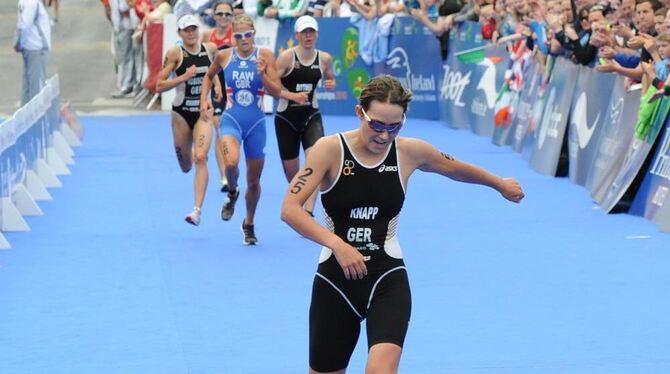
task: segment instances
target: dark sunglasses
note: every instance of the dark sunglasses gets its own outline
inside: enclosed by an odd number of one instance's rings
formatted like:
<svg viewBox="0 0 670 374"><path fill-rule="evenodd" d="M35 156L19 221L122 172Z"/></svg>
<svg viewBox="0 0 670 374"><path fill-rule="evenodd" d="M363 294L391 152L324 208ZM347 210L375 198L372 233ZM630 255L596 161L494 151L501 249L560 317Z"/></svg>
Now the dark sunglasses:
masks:
<svg viewBox="0 0 670 374"><path fill-rule="evenodd" d="M254 36L255 32L254 30L249 30L251 31L241 32L237 32L233 33L233 37L237 40L252 38Z"/></svg>
<svg viewBox="0 0 670 374"><path fill-rule="evenodd" d="M378 133L382 133L386 130L390 135L394 135L399 132L405 121L406 117L403 112L403 117L402 121L398 123L388 124L376 120L372 120L361 106L361 111L364 117L364 119L368 122L368 126L374 131Z"/></svg>
<svg viewBox="0 0 670 374"><path fill-rule="evenodd" d="M215 16L222 17L232 17L233 15L233 13L229 12L217 12L216 11Z"/></svg>

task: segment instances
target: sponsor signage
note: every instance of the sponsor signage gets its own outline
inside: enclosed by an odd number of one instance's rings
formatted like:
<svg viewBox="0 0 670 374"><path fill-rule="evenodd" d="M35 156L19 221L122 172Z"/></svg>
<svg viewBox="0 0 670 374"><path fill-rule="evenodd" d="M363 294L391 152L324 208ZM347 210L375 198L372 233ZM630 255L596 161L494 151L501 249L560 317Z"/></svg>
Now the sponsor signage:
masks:
<svg viewBox="0 0 670 374"><path fill-rule="evenodd" d="M531 167L540 173L552 176L556 174L559 158L567 125L568 116L572 99L572 95L579 68L571 62L560 58L556 62L549 83L548 90L541 121L537 130L537 136L530 162Z"/></svg>
<svg viewBox="0 0 670 374"><path fill-rule="evenodd" d="M392 29L393 34L389 42L389 52L384 62L373 66L366 65L360 57L360 41L358 29L345 18L319 18L320 37L317 43L319 49L331 54L336 81L335 90L325 90L322 80L316 90L316 95L321 112L327 115L352 115L362 89L370 78L378 74L389 74L397 78L408 88L412 90L414 98L410 106L410 117L429 119L438 119L437 106L439 97L440 67L439 42L422 26L418 26L412 19L405 17L397 17ZM277 54L298 44L293 29L294 20L281 22L277 38Z"/></svg>
<svg viewBox="0 0 670 374"><path fill-rule="evenodd" d="M670 99L663 98L656 110L653 117L651 127L649 131L641 131L637 127L635 133L628 145L624 154L624 158L620 169L609 188L600 206L607 212L610 212L618 203L633 182L640 171L647 172L641 169L657 137L659 132L666 120L667 115L670 108Z"/></svg>
<svg viewBox="0 0 670 374"><path fill-rule="evenodd" d="M666 118L664 130L658 144L656 153L653 158L642 184L635 197L633 204L629 213L642 216L648 219L656 221L657 214L665 204L670 203L669 195L670 197L670 121Z"/></svg>
<svg viewBox="0 0 670 374"><path fill-rule="evenodd" d="M579 73L572 102L568 134L569 168L569 177L574 183L585 186L594 161L597 154L600 136L603 131L604 125L607 120L606 113L616 79L615 75L607 73L600 73L590 68L581 66Z"/></svg>
<svg viewBox="0 0 670 374"><path fill-rule="evenodd" d="M627 91L625 85L625 78L616 76L606 114L604 120L602 132L598 142L596 153L586 183L591 192L591 196L597 203L601 204L624 162L627 147L631 142L635 132L635 126L640 105L640 90Z"/></svg>

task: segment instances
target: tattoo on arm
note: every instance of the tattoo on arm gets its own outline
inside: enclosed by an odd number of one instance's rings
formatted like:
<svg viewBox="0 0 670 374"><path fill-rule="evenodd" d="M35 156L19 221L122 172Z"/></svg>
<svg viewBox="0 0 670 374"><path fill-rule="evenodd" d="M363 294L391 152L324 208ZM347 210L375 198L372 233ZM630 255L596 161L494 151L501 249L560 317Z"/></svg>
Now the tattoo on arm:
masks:
<svg viewBox="0 0 670 374"><path fill-rule="evenodd" d="M313 169L309 168L306 168L303 174L298 176L298 180L296 182L293 186L290 192L293 194L298 194L302 189L307 181L307 177L313 174Z"/></svg>
<svg viewBox="0 0 670 374"><path fill-rule="evenodd" d="M441 154L444 158L445 158L450 161L454 161L455 160L451 155L443 153L442 151Z"/></svg>
<svg viewBox="0 0 670 374"><path fill-rule="evenodd" d="M198 141L198 147L202 148L203 146L204 148L205 139L205 135L200 135Z"/></svg>
<svg viewBox="0 0 670 374"><path fill-rule="evenodd" d="M229 154L229 150L227 145L224 141L223 146L223 155L227 155Z"/></svg>
<svg viewBox="0 0 670 374"><path fill-rule="evenodd" d="M169 59L167 55L166 55L164 59L162 67L163 69L167 66L168 62L168 58Z"/></svg>

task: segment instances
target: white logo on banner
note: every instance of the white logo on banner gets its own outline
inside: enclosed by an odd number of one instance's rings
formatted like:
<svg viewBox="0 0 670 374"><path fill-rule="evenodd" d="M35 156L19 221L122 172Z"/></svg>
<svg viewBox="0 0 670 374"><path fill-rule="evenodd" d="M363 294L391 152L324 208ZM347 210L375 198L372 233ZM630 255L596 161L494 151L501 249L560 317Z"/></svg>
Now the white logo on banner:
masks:
<svg viewBox="0 0 670 374"><path fill-rule="evenodd" d="M386 60L386 64L390 69L390 74L398 79L405 87L410 88L415 94L419 91L427 91L434 92L436 88L436 79L432 74L428 77L424 77L423 74L413 74L412 71L409 57L406 51L401 47L395 47L389 54ZM437 101L436 97L433 95L422 94L424 95L415 95L416 101Z"/></svg>
<svg viewBox="0 0 670 374"><path fill-rule="evenodd" d="M386 65L393 69L405 69L406 73L405 78L408 83L410 79L411 69L409 63L409 58L405 50L401 47L397 47L392 50L389 54L386 61Z"/></svg>
<svg viewBox="0 0 670 374"><path fill-rule="evenodd" d="M554 103L555 99L555 87L550 92L540 128L538 139L538 149L541 149L547 137L557 139L560 134L560 125L562 122L563 114L558 109L559 105Z"/></svg>
<svg viewBox="0 0 670 374"><path fill-rule="evenodd" d="M488 109L494 108L497 96L497 92L495 83L496 77L496 70L495 65L490 59L485 59L481 62L477 64L486 68L486 69L481 78L476 89L484 91Z"/></svg>
<svg viewBox="0 0 670 374"><path fill-rule="evenodd" d="M598 123L601 113L599 112L593 124L589 127L587 117L587 107L588 109L586 93L582 92L579 97L575 106L572 117L572 123L575 127L579 146L582 149L586 148L590 141Z"/></svg>
<svg viewBox="0 0 670 374"><path fill-rule="evenodd" d="M622 96L617 102L612 105L610 109L611 113L610 114L610 121L611 125L616 125L620 120L623 113L624 100ZM617 127L616 126L617 130L619 129L618 125Z"/></svg>
<svg viewBox="0 0 670 374"><path fill-rule="evenodd" d="M444 72L444 76L441 88L441 98L448 101L453 101L455 106L464 107L465 105L461 100L464 89L470 82L470 76L472 72L470 71L464 76L459 72L450 71L450 65L443 65Z"/></svg>
<svg viewBox="0 0 670 374"><path fill-rule="evenodd" d="M595 167L601 170L606 168L611 163L610 158L614 156L617 151L622 139L619 133L623 130L623 126L618 125L623 114L624 101L623 96L610 106L609 126L606 130L605 134L599 147L599 153L595 163Z"/></svg>
<svg viewBox="0 0 670 374"><path fill-rule="evenodd" d="M540 126L538 137L538 149L542 149L544 143L546 139L548 128L548 118L555 109L557 107L554 105L555 95L555 90L556 89L552 88L549 94L545 108L545 112L542 120Z"/></svg>
<svg viewBox="0 0 670 374"><path fill-rule="evenodd" d="M658 156L655 160L654 163L650 169L650 173L666 179L670 179L670 132L666 130L663 140L660 145L660 151L658 152Z"/></svg>
<svg viewBox="0 0 670 374"><path fill-rule="evenodd" d="M668 187L662 186L658 186L658 187L652 198L651 204L656 205L660 207L662 207L668 195L668 191L669 191Z"/></svg>

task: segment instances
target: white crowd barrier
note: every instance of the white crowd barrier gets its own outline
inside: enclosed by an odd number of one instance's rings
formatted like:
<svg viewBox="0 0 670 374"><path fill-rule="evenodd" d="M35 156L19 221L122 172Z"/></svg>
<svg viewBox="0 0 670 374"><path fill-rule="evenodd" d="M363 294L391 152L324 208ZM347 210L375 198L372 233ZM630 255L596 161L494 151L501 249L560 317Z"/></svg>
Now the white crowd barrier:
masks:
<svg viewBox="0 0 670 374"><path fill-rule="evenodd" d="M61 114L59 79L57 75L48 80L41 92L25 105L15 112L13 116L0 124L0 249L7 249L11 247L2 232L29 231L29 226L23 217L43 214L37 202L52 199L48 189L63 186L58 176L71 174L68 165L74 164L72 147L81 145L82 128L73 130L63 118Z"/></svg>

